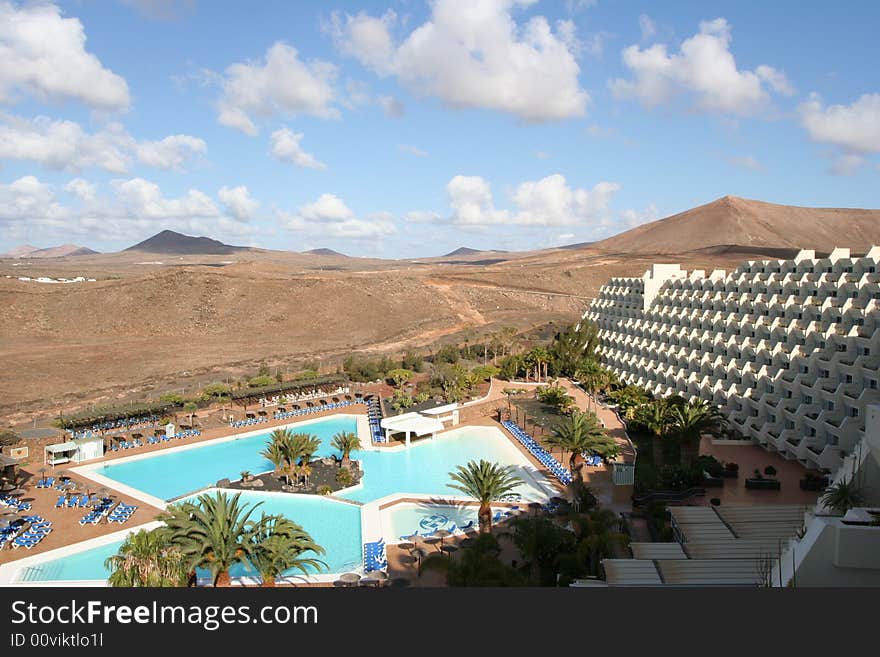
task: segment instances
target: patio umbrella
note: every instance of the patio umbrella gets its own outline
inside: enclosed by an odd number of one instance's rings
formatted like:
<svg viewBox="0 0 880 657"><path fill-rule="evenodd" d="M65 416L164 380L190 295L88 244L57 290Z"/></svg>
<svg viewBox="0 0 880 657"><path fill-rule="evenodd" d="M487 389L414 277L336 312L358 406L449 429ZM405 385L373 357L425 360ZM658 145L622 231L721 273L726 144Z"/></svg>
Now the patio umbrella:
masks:
<svg viewBox="0 0 880 657"><path fill-rule="evenodd" d="M27 492L25 489L21 488L16 488L9 491L8 494L14 496L18 496L23 495Z"/></svg>
<svg viewBox="0 0 880 657"><path fill-rule="evenodd" d="M374 583L377 587L389 579L387 573L381 570L376 570L366 574L366 575L362 581L362 583Z"/></svg>
<svg viewBox="0 0 880 657"><path fill-rule="evenodd" d="M444 542L444 538L452 535L452 532L443 528L435 530L434 535L440 539L440 549L443 549Z"/></svg>
<svg viewBox="0 0 880 657"><path fill-rule="evenodd" d="M40 468L39 468L38 472L43 476L44 476L48 469L48 468L44 466Z"/></svg>
<svg viewBox="0 0 880 657"><path fill-rule="evenodd" d="M425 537L424 537L417 532L407 537L406 537L411 543L416 544L423 543Z"/></svg>
<svg viewBox="0 0 880 657"><path fill-rule="evenodd" d="M421 563L422 559L429 555L429 551L422 547L418 547L413 550L413 555L417 557L418 571L418 576L422 575L421 574Z"/></svg>
<svg viewBox="0 0 880 657"><path fill-rule="evenodd" d="M8 510L1 513L0 514L0 518L10 519L18 517L19 513L18 511Z"/></svg>
<svg viewBox="0 0 880 657"><path fill-rule="evenodd" d="M361 576L359 574L352 572L347 572L339 576L339 580L343 582L347 585L355 585L361 580Z"/></svg>
<svg viewBox="0 0 880 657"><path fill-rule="evenodd" d="M472 546L473 545L475 541L474 539L469 537L464 539L460 542L460 546L463 548L467 548Z"/></svg>
<svg viewBox="0 0 880 657"><path fill-rule="evenodd" d="M7 480L0 487L0 491L7 492L11 491L11 490L15 489L15 484Z"/></svg>
<svg viewBox="0 0 880 657"><path fill-rule="evenodd" d="M451 544L441 547L441 551L447 554L451 558L452 554L460 549L456 546Z"/></svg>
<svg viewBox="0 0 880 657"><path fill-rule="evenodd" d="M415 546L414 543L410 542L402 542L397 544L397 547L402 550L408 551L412 550Z"/></svg>

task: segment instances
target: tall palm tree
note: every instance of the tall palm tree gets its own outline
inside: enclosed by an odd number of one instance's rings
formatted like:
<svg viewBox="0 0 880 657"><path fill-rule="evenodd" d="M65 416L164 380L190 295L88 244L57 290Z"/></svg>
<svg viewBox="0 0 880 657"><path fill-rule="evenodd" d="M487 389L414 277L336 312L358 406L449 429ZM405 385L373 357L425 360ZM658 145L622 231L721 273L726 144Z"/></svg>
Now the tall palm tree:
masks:
<svg viewBox="0 0 880 657"><path fill-rule="evenodd" d="M595 453L604 458L612 458L621 451L615 440L607 435L606 431L595 414L591 412L583 412L575 411L571 415L560 420L553 428L547 439L548 443L569 452L569 467L573 472L582 458L582 453L589 451Z"/></svg>
<svg viewBox="0 0 880 657"><path fill-rule="evenodd" d="M284 470L287 462L286 458L286 454L283 443L273 440L267 444L265 449L260 452L260 455L273 464L273 474L278 477Z"/></svg>
<svg viewBox="0 0 880 657"><path fill-rule="evenodd" d="M339 432L333 436L331 445L335 449L339 450L342 454L341 465L344 469L350 467L350 455L352 451L357 451L360 447L360 441L354 432Z"/></svg>
<svg viewBox="0 0 880 657"><path fill-rule="evenodd" d="M286 571L294 569L306 574L312 569L316 571L326 567L326 563L318 558L304 555L310 552L316 555L322 555L326 551L299 525L281 515L268 516L264 514L257 523L258 529L251 535L255 546L249 562L260 575L263 587L274 587L277 579Z"/></svg>
<svg viewBox="0 0 880 657"><path fill-rule="evenodd" d="M635 414L635 419L652 433L653 438L652 443L652 452L655 467L660 467L663 463L663 442L668 435L673 424L673 419L670 405L662 398L637 407Z"/></svg>
<svg viewBox="0 0 880 657"><path fill-rule="evenodd" d="M190 569L184 556L176 547L167 545L160 531L140 530L129 535L120 547L118 553L107 558L104 565L111 573L107 582L114 587L178 587L186 585Z"/></svg>
<svg viewBox="0 0 880 657"><path fill-rule="evenodd" d="M455 483L448 484L449 487L456 489L475 499L479 502L478 518L480 534L491 533L492 522L491 503L514 490L522 482L521 478L513 474L512 468L482 460L478 461L469 461L465 466L458 466L455 472L448 473L450 477Z"/></svg>
<svg viewBox="0 0 880 657"><path fill-rule="evenodd" d="M215 495L205 494L198 497L196 502L185 502L159 517L168 525L164 533L170 545L177 548L191 562L193 567L207 569L211 573L214 586L230 586L230 570L234 565L248 561L253 556L255 549L254 534L261 529L249 518L262 503L251 505L240 503L240 493L231 497L218 491Z"/></svg>
<svg viewBox="0 0 880 657"><path fill-rule="evenodd" d="M716 406L706 400L694 399L684 404L676 404L671 411L672 427L681 444L681 464L685 467L689 467L698 454L702 434L711 431L716 431L723 427L727 422Z"/></svg>
<svg viewBox="0 0 880 657"><path fill-rule="evenodd" d="M588 410L595 402L595 395L602 385L602 381L605 371L597 361L593 359L586 359L576 371L574 376L579 380L589 393L588 398Z"/></svg>
<svg viewBox="0 0 880 657"><path fill-rule="evenodd" d="M320 438L314 435L306 433L297 433L292 435L288 448L288 459L292 462L299 459L299 465L304 465L308 464L314 454L319 450L321 443Z"/></svg>

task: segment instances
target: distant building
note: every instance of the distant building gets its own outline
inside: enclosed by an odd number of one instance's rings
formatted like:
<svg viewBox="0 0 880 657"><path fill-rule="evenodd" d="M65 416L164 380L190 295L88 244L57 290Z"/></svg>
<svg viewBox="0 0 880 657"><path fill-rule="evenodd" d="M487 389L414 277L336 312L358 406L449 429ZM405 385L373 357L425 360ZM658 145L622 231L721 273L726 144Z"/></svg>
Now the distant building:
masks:
<svg viewBox="0 0 880 657"><path fill-rule="evenodd" d="M598 324L603 363L626 383L638 385L661 397L673 394L713 401L727 414L732 428L760 445L811 468L836 473L864 436L866 407L880 400L880 247L875 246L863 257L851 256L847 248L835 248L828 257L817 258L814 251L801 250L793 260L748 261L732 272L685 271L677 264L655 264L640 278L613 278L604 286L583 317Z"/></svg>

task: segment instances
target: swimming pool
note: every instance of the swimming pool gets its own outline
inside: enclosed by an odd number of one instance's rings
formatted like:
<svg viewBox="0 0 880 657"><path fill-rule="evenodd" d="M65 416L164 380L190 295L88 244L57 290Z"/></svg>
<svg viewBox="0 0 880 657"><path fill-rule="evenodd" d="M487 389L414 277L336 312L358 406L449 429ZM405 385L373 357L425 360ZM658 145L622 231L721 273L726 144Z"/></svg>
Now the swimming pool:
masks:
<svg viewBox="0 0 880 657"><path fill-rule="evenodd" d="M246 470L252 473L264 472L273 469L272 464L260 455L269 439L270 431L234 439L197 444L188 449L169 451L81 468L84 473L92 472L163 500L169 500L214 485L221 479L238 480L241 472ZM344 415L310 422L298 423L294 430L311 433L321 438L321 450L317 456L328 456L334 452L330 446L333 435L341 431L356 432L356 416Z"/></svg>
<svg viewBox="0 0 880 657"><path fill-rule="evenodd" d="M331 498L260 491L242 491L242 501L261 504L260 511L281 514L302 525L327 552L320 557L328 566L322 572L330 574L359 569L362 565L363 541L382 537L390 543L417 530L424 534L432 529L460 527L476 520L476 507L435 502L437 498L463 497L462 493L449 487L449 473L471 460L483 459L511 466L523 482L514 490L525 500L545 500L556 492L497 427L464 426L431 439L417 441L408 448L377 449L355 452L352 457L361 460L365 474L361 483ZM273 466L259 455L269 438L270 430L228 439L76 468L77 473L100 475L137 496L138 492L164 500L184 497L223 478L238 479L241 471L264 472ZM18 569L12 583L106 580L108 573L103 565L106 558L118 550L121 540L93 547L65 549L64 557L50 557ZM357 431L357 415L343 415L295 424L290 429L312 433L322 439L317 457L332 455L331 438L338 431ZM412 495L425 498L421 503L397 503L384 512L378 508L396 495ZM254 575L245 566L238 566L231 571L233 577Z"/></svg>
<svg viewBox="0 0 880 657"><path fill-rule="evenodd" d="M383 510L382 523L382 529L389 542L400 540L415 533L426 535L439 529L452 530L466 526L471 522L475 527L478 523L477 514L477 507L472 505L435 504L427 501L422 503L398 503L387 509Z"/></svg>
<svg viewBox="0 0 880 657"><path fill-rule="evenodd" d="M362 566L361 537L361 510L356 505L316 496L252 492L241 493L241 501L246 504L261 504L255 513L280 514L299 523L326 552L323 556L309 553L303 556L320 558L327 566L318 571L309 568L310 573L334 573L357 569ZM23 567L16 576L16 582L49 582L106 580L110 573L104 566L105 560L118 552L124 540L119 540ZM231 577L258 576L248 565L240 564L231 569ZM301 575L300 571L289 571L288 575L294 576ZM200 576L208 575L199 571Z"/></svg>
<svg viewBox="0 0 880 657"><path fill-rule="evenodd" d="M512 465L523 481L515 490L525 498L543 498L548 494L535 480L521 455L499 430L491 427L463 427L433 439L425 439L415 443L409 449L385 449L353 452L353 457L361 461L364 473L361 484L340 494L343 498L365 503L396 493L455 496L461 493L449 487L449 473L471 460L484 460ZM270 439L269 431L238 439L198 445L188 449L84 467L81 471L86 474L91 472L164 500L172 499L215 484L221 478L238 479L243 469L254 473L272 470L272 465L258 454ZM340 431L356 432L356 416L346 415L295 425L292 430L312 433L322 440L316 458L338 454L331 446L332 435Z"/></svg>

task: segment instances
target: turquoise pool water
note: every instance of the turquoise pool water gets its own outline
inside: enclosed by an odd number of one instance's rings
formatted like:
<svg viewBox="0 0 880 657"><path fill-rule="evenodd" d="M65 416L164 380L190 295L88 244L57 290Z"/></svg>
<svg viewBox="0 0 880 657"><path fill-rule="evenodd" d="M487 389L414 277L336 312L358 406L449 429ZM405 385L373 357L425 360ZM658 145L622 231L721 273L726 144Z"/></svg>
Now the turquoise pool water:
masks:
<svg viewBox="0 0 880 657"><path fill-rule="evenodd" d="M242 501L252 504L262 503L256 513L281 514L299 523L327 553L318 557L327 564L327 568L317 571L330 573L347 571L362 567L361 544L361 516L359 507L353 505L318 497L268 494L253 492L242 492ZM110 573L104 566L105 559L117 553L122 540L24 568L17 577L20 582L106 580ZM256 575L248 566L238 565L231 570L232 577ZM289 575L300 575L299 571L291 571Z"/></svg>
<svg viewBox="0 0 880 657"><path fill-rule="evenodd" d="M460 528L471 522L477 525L477 507L461 505L442 505L426 503L400 503L385 511L382 520L383 531L388 541L395 541L416 533L426 535L438 529L452 530L453 527Z"/></svg>
<svg viewBox="0 0 880 657"><path fill-rule="evenodd" d="M216 443L209 443L187 450L158 454L146 458L115 464L111 462L92 468L94 472L164 500L175 498L215 484L219 479L239 480L241 471L256 473L273 470L273 465L259 454L266 445L271 431L248 437ZM301 430L318 436L322 441L321 457L331 454L330 442L334 434L341 431L356 432L356 419L351 416L327 418L304 425Z"/></svg>
<svg viewBox="0 0 880 657"><path fill-rule="evenodd" d="M417 441L407 450L355 452L352 457L362 461L365 474L362 485L340 496L359 502L369 502L394 493L407 493L437 495L458 495L449 485L449 473L468 461L482 459L505 464L519 463L519 456L515 448L499 432L463 431L455 435ZM168 500L214 484L221 478L239 479L241 471L262 472L272 469L272 465L258 454L268 441L269 431L251 437L200 446L189 450L152 456L148 458L115 464L111 463L94 467L94 472L162 499ZM328 456L335 453L330 444L333 435L340 431L356 431L356 418L348 417L321 419L302 428L323 440L317 456ZM544 493L520 472L526 482L518 487L517 492L528 497L540 496Z"/></svg>

